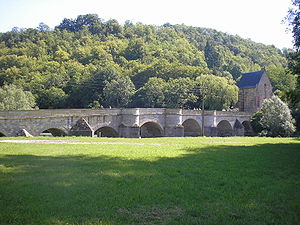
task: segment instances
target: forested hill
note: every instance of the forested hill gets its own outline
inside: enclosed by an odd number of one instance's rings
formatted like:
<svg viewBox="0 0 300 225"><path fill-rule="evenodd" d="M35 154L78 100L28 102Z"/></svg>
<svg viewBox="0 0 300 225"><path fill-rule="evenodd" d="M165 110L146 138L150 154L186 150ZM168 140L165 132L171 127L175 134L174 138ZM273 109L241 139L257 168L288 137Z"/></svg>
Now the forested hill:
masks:
<svg viewBox="0 0 300 225"><path fill-rule="evenodd" d="M275 89L282 90L293 88L295 81L293 76L286 71L287 61L282 52L273 46L268 46L211 29L169 24L158 26L127 22L123 25L114 20L104 21L94 14L79 16L75 19L64 19L54 30L42 23L35 29L14 29L10 32L0 33L0 86L13 84L18 88L31 92L35 96L38 108L75 108L107 106L118 107L181 107L192 108L198 106L200 93L207 89L212 99L207 99L206 108L222 109L233 105L237 100L237 89L234 82L242 73L264 69L267 70Z"/></svg>

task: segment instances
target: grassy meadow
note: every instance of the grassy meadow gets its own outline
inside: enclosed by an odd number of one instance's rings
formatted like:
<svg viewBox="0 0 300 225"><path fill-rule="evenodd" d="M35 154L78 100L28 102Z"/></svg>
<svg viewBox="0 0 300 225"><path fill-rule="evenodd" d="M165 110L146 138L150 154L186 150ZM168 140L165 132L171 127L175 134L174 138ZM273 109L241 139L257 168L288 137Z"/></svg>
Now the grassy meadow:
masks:
<svg viewBox="0 0 300 225"><path fill-rule="evenodd" d="M269 138L247 137L213 138L206 137L188 138L163 138L141 139L80 138L76 137L58 138L42 138L0 138L0 140L16 140L20 141L39 140L39 143L0 143L0 225L34 224L79 225L97 224L126 225L136 224L209 225L293 225L300 224L300 138ZM45 143L48 139L53 143Z"/></svg>

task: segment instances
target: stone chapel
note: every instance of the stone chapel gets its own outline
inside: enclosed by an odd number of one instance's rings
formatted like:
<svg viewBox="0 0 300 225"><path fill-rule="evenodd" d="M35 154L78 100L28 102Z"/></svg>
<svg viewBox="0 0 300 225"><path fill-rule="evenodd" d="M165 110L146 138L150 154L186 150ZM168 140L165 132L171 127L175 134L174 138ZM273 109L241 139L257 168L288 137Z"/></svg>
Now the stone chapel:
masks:
<svg viewBox="0 0 300 225"><path fill-rule="evenodd" d="M242 74L241 78L238 82L237 85L239 88L238 101L237 105L240 111L245 112L257 112L261 107L263 100L267 98L271 98L273 94L272 87L271 83L267 75L266 71L262 70L261 71L253 72Z"/></svg>

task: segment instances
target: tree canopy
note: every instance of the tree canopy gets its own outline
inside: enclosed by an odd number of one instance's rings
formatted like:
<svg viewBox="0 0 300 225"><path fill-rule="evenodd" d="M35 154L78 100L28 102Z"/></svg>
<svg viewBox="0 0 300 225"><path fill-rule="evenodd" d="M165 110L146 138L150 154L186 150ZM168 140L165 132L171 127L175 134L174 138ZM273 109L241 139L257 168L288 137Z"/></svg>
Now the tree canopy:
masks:
<svg viewBox="0 0 300 225"><path fill-rule="evenodd" d="M287 51L286 53L288 60L288 65L289 73L293 74L295 76L296 82L295 89L285 91L285 96L284 96L289 103L290 107L292 108L292 112L296 120L296 122L298 130L300 130L300 0L292 0L292 9L291 7L286 18L286 20L292 29L294 41L294 46L296 51Z"/></svg>
<svg viewBox="0 0 300 225"><path fill-rule="evenodd" d="M233 80L227 78L210 75L202 75L196 79L196 84L199 88L201 95L203 96L205 108L210 109L218 109L216 110L228 109L229 107L234 105L238 100L238 87L235 85Z"/></svg>
<svg viewBox="0 0 300 225"><path fill-rule="evenodd" d="M20 88L19 88L14 85L4 85L0 90L0 110L33 110L36 105L34 96L28 91L24 91Z"/></svg>
<svg viewBox="0 0 300 225"><path fill-rule="evenodd" d="M9 32L0 33L0 87L6 85L15 85L33 94L39 108L77 108L107 106L116 107L176 107L193 108L198 107L200 102L199 87L203 83L203 79L208 82L211 90L222 90L223 96L215 91L211 91L214 95L207 99L205 107L209 109L216 109L227 108L237 101L235 82L243 73L267 68L274 87L281 91L295 87L295 77L286 69L288 64L284 54L274 46L268 46L211 29L179 25L166 24L162 26L147 25L139 23L134 24L127 20L124 25L113 19L105 21L95 14L80 15L75 19L66 18L53 29L42 23L35 29L24 29L16 28Z"/></svg>
<svg viewBox="0 0 300 225"><path fill-rule="evenodd" d="M291 27L292 27L293 36L294 40L294 45L297 50L300 50L300 0L292 0L292 7L290 8L286 19Z"/></svg>

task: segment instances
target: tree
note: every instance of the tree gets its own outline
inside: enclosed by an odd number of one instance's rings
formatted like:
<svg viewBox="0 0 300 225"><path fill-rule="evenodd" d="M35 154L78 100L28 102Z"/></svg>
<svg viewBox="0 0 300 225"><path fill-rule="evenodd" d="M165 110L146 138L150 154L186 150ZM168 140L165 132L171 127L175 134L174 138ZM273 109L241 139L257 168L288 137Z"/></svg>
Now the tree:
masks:
<svg viewBox="0 0 300 225"><path fill-rule="evenodd" d="M75 68L78 72L82 69L83 74L74 74L76 79L72 80L73 74L71 78L72 83L70 84L72 88L68 93L69 95L68 102L71 107L81 108L90 107L90 104L97 101L105 106L109 106L109 104L105 104L103 97L103 90L107 83L111 82L113 80L117 80L120 75L120 73L116 68L112 66L108 66L96 68L94 66L88 69L84 67L80 69L77 64Z"/></svg>
<svg viewBox="0 0 300 225"><path fill-rule="evenodd" d="M118 22L117 20L113 19L110 20L105 23L104 24L103 32L104 32L106 36L112 35L117 36L122 36L123 28Z"/></svg>
<svg viewBox="0 0 300 225"><path fill-rule="evenodd" d="M66 107L66 100L68 96L62 89L56 87L52 87L49 89L45 90L40 94L38 99L37 100L40 109L41 108L45 109L50 108L62 108Z"/></svg>
<svg viewBox="0 0 300 225"><path fill-rule="evenodd" d="M54 56L55 60L59 62L64 61L70 60L69 59L70 56L66 51L62 50L60 46L59 45L57 51L55 51Z"/></svg>
<svg viewBox="0 0 300 225"><path fill-rule="evenodd" d="M4 85L0 90L0 110L30 110L34 109L36 105L34 96L33 96L31 92L27 91L25 91L22 89L14 85Z"/></svg>
<svg viewBox="0 0 300 225"><path fill-rule="evenodd" d="M200 92L204 99L204 107L207 109L220 110L225 109L229 109L232 105L236 103L238 99L238 88L233 80L224 77L220 77L212 75L200 75L196 80L196 88L200 90Z"/></svg>
<svg viewBox="0 0 300 225"><path fill-rule="evenodd" d="M44 23L42 22L38 24L40 25L36 28L40 31L43 32L50 31L50 27Z"/></svg>
<svg viewBox="0 0 300 225"><path fill-rule="evenodd" d="M291 106L293 113L295 117L298 130L300 130L300 0L292 0L293 8L290 9L286 18L286 20L292 28L293 35L294 39L294 46L296 50L296 52L290 52L287 56L289 61L288 66L288 67L292 74L293 74L297 77L296 88L292 90L287 93L289 102Z"/></svg>
<svg viewBox="0 0 300 225"><path fill-rule="evenodd" d="M167 86L167 84L162 78L152 77L135 93L134 98L134 107L151 107L149 108L163 107L165 103L165 97L164 93Z"/></svg>
<svg viewBox="0 0 300 225"><path fill-rule="evenodd" d="M65 18L56 28L62 30L67 30L73 32L77 31L76 30L75 26L75 22L74 20Z"/></svg>
<svg viewBox="0 0 300 225"><path fill-rule="evenodd" d="M295 133L295 126L293 125L294 121L291 115L290 109L289 109L287 105L276 96L273 96L272 98L264 100L262 105L261 112L260 122L262 130L260 134L260 135L265 136L269 136L274 137L279 136L283 137L290 136L294 131Z"/></svg>
<svg viewBox="0 0 300 225"><path fill-rule="evenodd" d="M194 94L195 82L189 78L181 78L177 79L173 79L169 80L165 93L166 103L166 107L175 108L182 108L189 107L186 105L194 104L197 100L197 96Z"/></svg>
<svg viewBox="0 0 300 225"><path fill-rule="evenodd" d="M128 105L135 90L134 84L132 82L129 77L125 76L121 76L109 82L106 82L106 84L103 90L104 97L105 101L106 106L119 107L125 107Z"/></svg>
<svg viewBox="0 0 300 225"><path fill-rule="evenodd" d="M274 65L271 65L265 68L269 77L271 81L272 85L275 90L284 91L292 90L295 89L296 81L296 77L284 68L283 67L279 67Z"/></svg>
<svg viewBox="0 0 300 225"><path fill-rule="evenodd" d="M288 22L291 27L292 25L292 29L294 41L294 45L297 50L300 50L300 0L292 0L292 2L293 8L290 8L287 16L286 19Z"/></svg>
<svg viewBox="0 0 300 225"><path fill-rule="evenodd" d="M143 57L145 54L145 46L144 41L140 38L138 39L134 39L130 40L127 48L124 53L124 57L128 60L135 60L143 58Z"/></svg>
<svg viewBox="0 0 300 225"><path fill-rule="evenodd" d="M217 50L215 46L214 46L209 42L207 42L205 47L204 54L205 52L205 57L207 64L210 69L215 69L221 66L221 56Z"/></svg>
<svg viewBox="0 0 300 225"><path fill-rule="evenodd" d="M72 32L76 32L82 30L86 28L93 34L96 34L102 31L102 21L98 16L97 14L87 14L85 15L80 15L75 19L69 19L65 18L60 24L61 25L56 26L56 29L63 30L67 30Z"/></svg>

